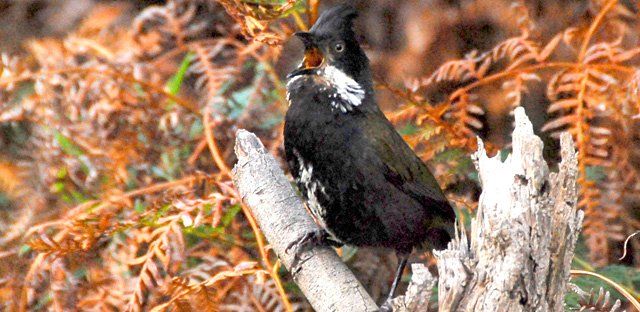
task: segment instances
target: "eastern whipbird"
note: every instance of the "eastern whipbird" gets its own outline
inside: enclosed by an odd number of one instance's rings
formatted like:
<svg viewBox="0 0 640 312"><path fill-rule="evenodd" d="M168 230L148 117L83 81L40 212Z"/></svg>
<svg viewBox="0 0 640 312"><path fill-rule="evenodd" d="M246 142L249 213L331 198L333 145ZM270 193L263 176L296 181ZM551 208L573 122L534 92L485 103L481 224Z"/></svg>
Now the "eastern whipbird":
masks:
<svg viewBox="0 0 640 312"><path fill-rule="evenodd" d="M455 214L434 177L381 111L376 102L369 61L356 39L352 23L358 13L349 5L340 5L325 11L309 31L294 34L304 43L305 55L299 67L288 75L287 96L290 105L285 117L284 144L287 163L310 210L322 228L320 232L309 233L289 246L289 250L295 247L296 259L301 251L316 244L367 246L390 248L396 251L399 263L389 296L393 297L408 258L414 247L425 246L442 250L450 240L454 228Z"/></svg>

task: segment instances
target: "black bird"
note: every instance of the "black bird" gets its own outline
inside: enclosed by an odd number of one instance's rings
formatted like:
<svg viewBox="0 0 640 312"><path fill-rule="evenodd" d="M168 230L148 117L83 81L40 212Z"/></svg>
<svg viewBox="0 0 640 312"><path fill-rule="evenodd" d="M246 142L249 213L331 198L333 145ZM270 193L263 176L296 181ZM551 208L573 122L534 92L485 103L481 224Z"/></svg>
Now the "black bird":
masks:
<svg viewBox="0 0 640 312"><path fill-rule="evenodd" d="M442 250L450 240L454 228L455 214L434 177L425 165L396 131L376 103L369 61L356 39L352 23L357 13L351 6L341 5L325 11L309 31L296 33L305 46L305 56L299 68L288 74L287 97L290 105L285 117L284 144L287 163L310 210L323 229L321 233L309 233L289 247L296 247L296 255L311 244L322 244L382 247L394 249L398 255L399 265L388 298L392 298L408 258L414 247L425 246Z"/></svg>

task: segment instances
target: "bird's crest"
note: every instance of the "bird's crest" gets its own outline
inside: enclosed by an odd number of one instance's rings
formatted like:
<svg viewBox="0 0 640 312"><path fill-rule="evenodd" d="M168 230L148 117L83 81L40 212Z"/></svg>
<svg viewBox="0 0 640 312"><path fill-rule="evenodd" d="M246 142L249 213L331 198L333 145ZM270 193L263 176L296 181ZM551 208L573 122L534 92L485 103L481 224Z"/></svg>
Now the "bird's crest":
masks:
<svg viewBox="0 0 640 312"><path fill-rule="evenodd" d="M310 30L310 32L320 36L327 34L343 33L348 32L353 32L353 20L359 15L352 5L342 4L329 9L323 12L319 18Z"/></svg>

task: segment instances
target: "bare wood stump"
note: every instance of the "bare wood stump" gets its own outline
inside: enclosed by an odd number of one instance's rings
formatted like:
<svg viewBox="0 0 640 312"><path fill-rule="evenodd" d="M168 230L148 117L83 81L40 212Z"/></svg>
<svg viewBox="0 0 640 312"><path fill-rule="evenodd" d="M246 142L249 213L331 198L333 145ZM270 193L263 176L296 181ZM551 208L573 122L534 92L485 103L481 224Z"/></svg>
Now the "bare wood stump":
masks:
<svg viewBox="0 0 640 312"><path fill-rule="evenodd" d="M498 157L488 158L481 141L474 158L483 189L476 217L471 223L470 243L463 231L461 236L449 245L447 250L436 252L439 276L439 311L562 311L575 244L581 228L583 211L576 211L577 197L576 187L577 159L574 145L569 133L561 136L561 151L562 159L558 173L551 173L542 156L543 143L533 132L531 124L522 107L515 110L516 125L513 134L513 153L502 163Z"/></svg>

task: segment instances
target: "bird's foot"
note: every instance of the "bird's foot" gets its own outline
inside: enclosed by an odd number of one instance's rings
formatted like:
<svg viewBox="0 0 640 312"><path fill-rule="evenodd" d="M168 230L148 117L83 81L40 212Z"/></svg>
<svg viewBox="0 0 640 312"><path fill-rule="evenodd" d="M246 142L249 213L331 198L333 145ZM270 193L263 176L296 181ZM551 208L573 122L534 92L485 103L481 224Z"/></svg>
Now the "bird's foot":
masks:
<svg viewBox="0 0 640 312"><path fill-rule="evenodd" d="M393 304L392 299L394 298L389 297L380 307L380 312L393 312Z"/></svg>
<svg viewBox="0 0 640 312"><path fill-rule="evenodd" d="M288 245L285 251L287 253L294 248L294 258L291 265L291 270L294 276L300 269L300 266L305 262L311 258L301 259L301 254L316 246L325 246L327 245L337 247L342 246L342 244L332 239L328 233L324 230L316 230L306 233Z"/></svg>

